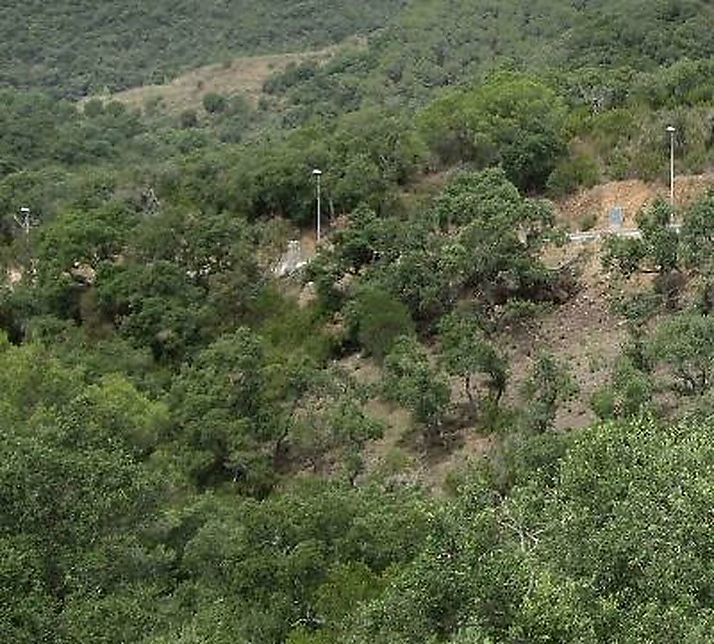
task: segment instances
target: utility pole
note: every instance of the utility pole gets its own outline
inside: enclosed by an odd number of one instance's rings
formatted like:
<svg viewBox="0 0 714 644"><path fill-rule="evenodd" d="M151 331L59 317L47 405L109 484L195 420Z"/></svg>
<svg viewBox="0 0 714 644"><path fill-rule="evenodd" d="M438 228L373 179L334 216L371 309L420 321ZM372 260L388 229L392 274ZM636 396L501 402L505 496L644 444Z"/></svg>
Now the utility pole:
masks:
<svg viewBox="0 0 714 644"><path fill-rule="evenodd" d="M673 211L675 206L675 164L674 166L675 158L675 138L676 128L671 125L667 127L667 131L670 135L670 201Z"/></svg>
<svg viewBox="0 0 714 644"><path fill-rule="evenodd" d="M321 238L321 181L322 171L318 169L314 169L312 173L315 178L316 176L316 201L317 205L316 218L316 240L319 245Z"/></svg>

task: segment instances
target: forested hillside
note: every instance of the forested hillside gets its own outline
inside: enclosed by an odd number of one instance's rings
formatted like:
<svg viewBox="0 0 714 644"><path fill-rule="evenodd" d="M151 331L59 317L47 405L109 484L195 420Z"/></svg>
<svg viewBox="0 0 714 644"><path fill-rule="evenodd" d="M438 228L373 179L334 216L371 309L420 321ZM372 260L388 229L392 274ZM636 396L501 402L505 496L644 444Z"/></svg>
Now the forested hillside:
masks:
<svg viewBox="0 0 714 644"><path fill-rule="evenodd" d="M9 644L467 644L545 642L713 642L714 541L711 532L714 404L714 8L698 0L273 2L26 2L0 7L0 640ZM243 92L238 82L219 85L215 72L250 68L253 53L302 51ZM159 90L143 96L141 86L188 73L170 105ZM613 206L623 207L625 235L607 229ZM318 167L323 239L315 242ZM677 174L673 203L668 186L672 150Z"/></svg>
<svg viewBox="0 0 714 644"><path fill-rule="evenodd" d="M163 81L198 65L226 61L238 55L297 51L335 43L355 34L373 34L369 51L361 61L342 61L360 77L381 78L393 86L387 92L419 97L425 89L455 84L465 77L508 60L519 65L576 68L587 66L629 67L647 70L685 58L707 58L714 48L714 37L708 29L714 10L705 0L598 0L592 1L542 0L526 3L516 0L411 0L387 0L351 3L340 0L272 3L255 0L156 2L148 3L10 1L0 8L0 82L19 88L40 88L65 96L78 96ZM368 84L363 91L378 90Z"/></svg>
<svg viewBox="0 0 714 644"><path fill-rule="evenodd" d="M324 90L339 88L342 95L349 93L352 101L363 100L389 105L422 102L439 88L453 85L500 66L532 69L548 73L587 69L629 69L647 71L682 60L707 58L714 49L714 38L708 28L714 18L714 6L701 0L663 0L571 2L564 0L540 0L526 3L519 0L453 0L446 2L435 0L414 0L371 40L369 50L358 56L348 56L323 69L289 78L287 83L277 83L278 87L295 82L290 92L297 105L327 97Z"/></svg>
<svg viewBox="0 0 714 644"><path fill-rule="evenodd" d="M402 0L369 0L356 3L339 0L291 2L273 2L250 0L199 0L128 2L81 0L54 2L8 0L0 9L0 83L20 88L40 88L65 96L80 96L102 91L105 87L113 91L150 82L161 82L182 70L247 54L292 51L335 43L349 36L377 29L403 4Z"/></svg>

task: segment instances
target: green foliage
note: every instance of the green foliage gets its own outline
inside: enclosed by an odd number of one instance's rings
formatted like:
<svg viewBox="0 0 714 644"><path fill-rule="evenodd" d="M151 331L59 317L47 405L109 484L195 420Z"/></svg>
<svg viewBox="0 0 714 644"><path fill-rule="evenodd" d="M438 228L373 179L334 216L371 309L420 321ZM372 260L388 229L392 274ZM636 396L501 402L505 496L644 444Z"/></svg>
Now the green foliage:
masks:
<svg viewBox="0 0 714 644"><path fill-rule="evenodd" d="M185 365L181 373L174 381L171 394L175 420L181 434L180 445L189 448L190 470L198 481L229 479L241 480L249 492L261 494L271 486L270 446L272 425L266 399L266 366L264 353L259 341L248 329L242 328L232 334L221 337L200 353L190 365ZM267 446L267 450L260 450L261 445Z"/></svg>
<svg viewBox="0 0 714 644"><path fill-rule="evenodd" d="M179 122L180 126L183 130L194 128L198 126L198 117L196 111L191 109L186 110L182 111L179 117Z"/></svg>
<svg viewBox="0 0 714 644"><path fill-rule="evenodd" d="M357 271L367 265L382 261L394 261L399 255L398 240L409 233L403 224L394 218L379 217L371 208L358 207L351 213L348 224L345 228L335 231L334 236L336 259L341 268Z"/></svg>
<svg viewBox="0 0 714 644"><path fill-rule="evenodd" d="M685 212L680 237L683 259L687 267L702 273L709 272L714 258L714 193L711 193L696 203Z"/></svg>
<svg viewBox="0 0 714 644"><path fill-rule="evenodd" d="M530 430L540 433L552 429L559 406L568 401L579 391L569 372L567 365L560 364L554 356L547 354L540 354L534 364L529 378L524 385L524 393L528 402L526 417L526 425Z"/></svg>
<svg viewBox="0 0 714 644"><path fill-rule="evenodd" d="M654 359L667 367L676 381L676 389L686 395L701 395L711 386L712 370L714 366L714 318L694 313L683 313L665 322L659 327L653 340L651 349Z"/></svg>
<svg viewBox="0 0 714 644"><path fill-rule="evenodd" d="M227 107L227 99L222 95L215 93L208 93L203 98L202 103L205 110L211 114L216 114L224 112Z"/></svg>
<svg viewBox="0 0 714 644"><path fill-rule="evenodd" d="M181 267L196 286L218 292L230 287L232 291L232 297L245 306L255 295L255 291L262 281L254 253L254 242L251 228L244 218L228 213L212 213L175 208L163 210L160 214L145 220L136 230L132 243L134 259L141 262L152 261L166 261ZM238 307L223 301L222 306L224 315L229 311L238 314Z"/></svg>
<svg viewBox="0 0 714 644"><path fill-rule="evenodd" d="M447 371L452 375L461 377L464 382L464 390L470 402L474 403L473 378L475 374L483 374L486 378L486 385L492 400L498 403L504 392L508 379L507 364L505 360L485 337L478 321L474 316L461 313L452 313L441 320L440 327L441 359Z"/></svg>
<svg viewBox="0 0 714 644"><path fill-rule="evenodd" d="M688 0L675 4L667 3L652 5L642 0L627 3L605 2L595 6L584 5L584 20L574 29L568 48L568 54L574 66L595 66L599 64L618 66L627 65L635 69L676 62L683 58L698 59L706 58L702 54L711 42L711 35L702 27L710 18L711 7L699 0ZM637 33L628 32L629 26L639 17ZM622 38L629 33L630 38ZM653 34L662 34L659 38Z"/></svg>
<svg viewBox="0 0 714 644"><path fill-rule="evenodd" d="M376 581L388 566L400 564L413 558L427 534L429 504L410 493L384 493L376 489L354 490L334 485L299 485L295 490L261 503L220 504L187 542L182 572L195 580L196 586L186 598L188 609L194 596L200 608L198 615L189 610L185 614L184 632L193 624L197 627L204 626L209 633L218 630L215 622L200 615L210 610L224 625L248 640L283 641L298 623L311 630L322 626L328 632L340 627L341 612L345 609L338 596L326 595L337 579L345 581L350 572L354 575L352 588L341 586L344 600L358 601L371 595L374 589L362 590L358 575Z"/></svg>
<svg viewBox="0 0 714 644"><path fill-rule="evenodd" d="M284 296L273 286L265 289L257 296L254 308L258 331L274 355L280 356L301 355L307 356L317 363L324 363L335 351L341 339L330 334L324 328L325 321L320 310L313 306L301 307L294 299Z"/></svg>
<svg viewBox="0 0 714 644"><path fill-rule="evenodd" d="M363 450L367 442L383 437L383 425L369 416L363 409L366 399L363 392L344 374L335 370L331 372L316 373L309 384L298 408L293 410L286 438L293 462L302 462L311 466L317 474L327 463L332 462L332 467L339 466L352 486L364 469Z"/></svg>
<svg viewBox="0 0 714 644"><path fill-rule="evenodd" d="M204 4L193 3L120 6L104 1L98 4L84 0L49 8L41 2L13 3L4 6L0 15L1 60L0 79L3 85L26 87L44 87L61 95L80 96L108 89L115 91L134 86L165 81L183 70L218 61L229 55L292 51L335 43L353 34L379 26L400 6L396 1L366 2L356 6L336 0L323 4L312 2L298 7L285 5L277 9L268 3L240 2L225 4L213 0ZM31 22L34 26L32 33L17 27Z"/></svg>
<svg viewBox="0 0 714 644"><path fill-rule="evenodd" d="M706 605L710 579L707 550L710 541L707 531L700 528L706 506L681 500L707 498L712 492L702 467L712 459L708 424L691 423L665 429L645 419L625 424L608 424L579 434L557 462L553 485L543 484L537 470L531 470L531 480L516 488L505 502L494 505L482 501L483 483L474 482L462 488L456 502L438 514L436 536L413 562L392 580L382 595L359 611L353 641L399 642L448 641L605 641L613 638L656 641L662 637L695 641L705 633L711 633L712 617Z"/></svg>
<svg viewBox="0 0 714 644"><path fill-rule="evenodd" d="M524 325L548 311L550 307L547 303L542 303L516 298L509 298L503 305L499 311L497 321L500 327L507 329Z"/></svg>
<svg viewBox="0 0 714 644"><path fill-rule="evenodd" d="M416 421L424 426L428 437L433 438L440 436L445 411L450 399L450 395L447 381L430 363L427 353L416 339L406 336L397 340L392 350L385 359L384 368L385 377L384 388L386 395L391 399L408 408L413 414Z"/></svg>
<svg viewBox="0 0 714 644"><path fill-rule="evenodd" d="M42 229L38 243L37 254L42 270L41 280L59 279L61 275L81 266L86 266L95 269L103 262L113 258L121 252L127 240L128 234L135 223L133 214L119 204L94 212L67 212L54 220Z"/></svg>
<svg viewBox="0 0 714 644"><path fill-rule="evenodd" d="M144 265L128 265L104 264L97 275L97 293L99 309L123 335L132 340L136 345L150 348L156 360L169 362L178 360L198 341L199 333L198 327L200 294L197 287L193 286L185 272L178 266L170 262L164 260Z"/></svg>
<svg viewBox="0 0 714 644"><path fill-rule="evenodd" d="M44 95L35 93L23 93L8 89L0 91L0 159L0 178L32 168L48 165L48 161L73 166L114 159L143 133L144 128L137 114L130 112L122 104L110 102L100 111L90 106L82 115L72 103L64 101L56 101ZM38 211L39 203L27 203Z"/></svg>
<svg viewBox="0 0 714 644"><path fill-rule="evenodd" d="M592 157L581 154L577 154L559 162L547 180L547 190L553 197L562 197L574 192L581 188L590 188L597 184L600 178L600 172L596 161Z"/></svg>
<svg viewBox="0 0 714 644"><path fill-rule="evenodd" d="M389 352L394 342L398 337L411 335L414 331L414 325L407 307L388 293L368 286L358 292L349 308L348 317L354 335L362 348L370 355L381 361Z"/></svg>
<svg viewBox="0 0 714 644"><path fill-rule="evenodd" d="M591 400L591 405L598 418L605 420L618 419L630 419L641 415L651 409L654 387L649 375L641 371L629 360L625 358L617 363L611 377L611 383L595 392Z"/></svg>
<svg viewBox="0 0 714 644"><path fill-rule="evenodd" d="M17 348L5 346L0 353L3 380L0 401L2 412L2 493L0 538L3 542L3 608L0 618L9 641L56 637L59 628L78 629L90 621L89 597L112 596L118 601L124 587L164 580L173 555L150 538L157 504L171 480L160 481L147 462L168 423L167 409L143 396L119 375L87 388L79 369L67 369L36 344ZM134 616L150 611L158 597L156 593ZM71 616L72 608L84 602L85 614Z"/></svg>
<svg viewBox="0 0 714 644"><path fill-rule="evenodd" d="M361 103L422 105L436 93L459 82L469 82L499 68L567 70L570 79L568 91L582 98L584 104L597 110L607 108L633 94L633 85L643 88L640 95L666 101L668 95L690 100L704 99L712 94L707 57L708 33L700 31L713 20L711 8L704 0L691 0L671 11L660 5L637 0L624 3L607 0L594 4L539 1L535 7L516 0L504 0L496 9L488 3L457 0L446 6L434 0L418 0L409 3L371 39L367 51L348 49L322 68L310 63L291 69L272 86L291 102L290 115L301 118L353 109ZM657 66L675 63L680 68L667 77L657 72ZM471 142L454 140L456 150ZM636 23L642 27L634 34L629 27Z"/></svg>
<svg viewBox="0 0 714 644"><path fill-rule="evenodd" d="M630 277L639 270L642 263L647 257L646 247L639 238L612 236L607 239L603 254L603 264L605 268L615 268L626 277Z"/></svg>
<svg viewBox="0 0 714 644"><path fill-rule="evenodd" d="M463 248L458 245L445 245L441 239L427 232L418 243L403 250L397 261L381 266L376 278L386 289L395 294L407 305L414 319L427 322L438 318L453 306L464 284L464 269L462 264Z"/></svg>
<svg viewBox="0 0 714 644"><path fill-rule="evenodd" d="M463 282L474 286L487 294L489 298L498 301L514 295L533 296L539 291L547 291L545 271L537 255L547 241L555 238L553 211L546 203L522 198L501 170L494 169L478 173L466 173L456 178L437 199L436 216L445 225L456 224L462 226L459 234L455 269L461 271Z"/></svg>
<svg viewBox="0 0 714 644"><path fill-rule="evenodd" d="M637 215L637 223L641 233L641 238L626 238L614 236L607 239L603 257L603 264L609 268L615 268L628 277L640 270L666 275L677 269L680 263L679 239L676 230L670 227L672 220L671 206L660 199Z"/></svg>
<svg viewBox="0 0 714 644"><path fill-rule="evenodd" d="M405 184L420 169L425 152L423 144L406 115L398 112L367 108L342 117L334 133L332 145L332 156L341 161L334 163L342 175L332 188L336 201L349 207L355 207L361 202L379 205L373 201L384 192L383 184ZM374 174L373 185L365 184L370 176Z"/></svg>
<svg viewBox="0 0 714 644"><path fill-rule="evenodd" d="M678 254L678 237L676 232L669 227L672 222L672 210L670 205L660 199L647 209L638 214L637 221L638 226L642 232L642 239L645 245L647 255L661 273L666 273L677 268L679 263Z"/></svg>
<svg viewBox="0 0 714 644"><path fill-rule="evenodd" d="M389 292L406 305L415 321L430 324L452 309L459 297L470 290L478 301L490 306L515 298L533 301L550 299L555 296L557 274L546 270L540 258L541 251L548 242L557 239L552 208L544 202L522 198L500 169L492 169L479 173L464 173L457 176L435 199L433 208L404 220L380 217L370 209L358 208L351 217L348 225L334 234L334 246L321 252L310 270L325 304L336 309L355 273L360 272L370 287Z"/></svg>
<svg viewBox="0 0 714 644"><path fill-rule="evenodd" d="M425 0L354 3L158 2L135 5L30 1L0 8L0 186L0 355L0 632L8 643L386 643L712 641L711 587L711 378L714 330L707 315L655 316L663 303L674 306L688 276L701 288L699 311L711 312L712 197L685 210L681 236L668 227L672 211L660 201L637 217L643 239L611 240L609 262L625 273L656 272L655 292L619 302L633 332L608 380L590 402L603 422L591 429L548 431L575 390L567 365L550 355L536 358L521 409L497 405L508 381L508 366L498 347L521 345L517 324L572 293L567 272L545 268L548 244L559 241L553 208L536 197L546 189L556 197L604 178L666 179L668 141L664 127L674 123L678 173L707 171L712 161L711 5L700 0L600 2ZM117 89L170 79L185 70L248 53L302 51L380 29L269 78L261 96L205 94L203 110L171 115L149 100L142 114L108 97ZM307 271L320 299L310 303L310 288L271 275L278 253L315 224L315 167L320 168L325 237ZM451 379L463 379L467 397L483 399L477 424L493 434L487 441L468 432L474 415L451 413ZM408 410L428 440L400 434L403 414L373 398L380 393ZM381 361L383 380L350 355L358 345ZM26 238L12 217L27 205L33 228ZM687 402L667 395L668 377L680 393L698 395ZM448 495L428 494L446 477ZM60 97L100 96L75 105Z"/></svg>
<svg viewBox="0 0 714 644"><path fill-rule="evenodd" d="M253 217L280 215L302 224L313 221L315 214L315 188L312 170L323 167L322 185L325 211L332 215L350 211L364 204L375 210L381 209L397 186L405 184L419 169L422 156L422 145L408 120L402 115L384 110L364 109L331 122L324 120L306 125L274 140L261 139L241 149L237 160L219 156L211 161L210 169L202 165L201 170L207 180L220 169L216 190L225 194L231 205L238 203L242 210ZM202 186L197 186L201 191L201 200L216 202L216 194ZM241 169L236 173L236 163Z"/></svg>
<svg viewBox="0 0 714 644"><path fill-rule="evenodd" d="M494 77L471 90L453 92L433 102L420 116L420 127L431 147L443 162L472 161L481 167L501 163L510 181L523 189L543 188L559 156L563 153L565 141L562 129L565 111L564 104L550 88L527 76L507 74Z"/></svg>

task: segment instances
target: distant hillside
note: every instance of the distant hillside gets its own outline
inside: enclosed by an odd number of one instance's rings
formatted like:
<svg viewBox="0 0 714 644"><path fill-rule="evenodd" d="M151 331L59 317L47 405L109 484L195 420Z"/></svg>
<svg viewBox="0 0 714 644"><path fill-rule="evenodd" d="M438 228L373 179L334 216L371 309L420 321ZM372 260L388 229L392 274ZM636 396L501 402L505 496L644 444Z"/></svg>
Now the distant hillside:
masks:
<svg viewBox="0 0 714 644"><path fill-rule="evenodd" d="M317 103L319 113L337 111L329 94L339 90L341 97L349 97L350 106L366 101L390 104L422 103L440 88L462 83L498 66L559 71L628 67L640 71L650 71L686 58L694 60L707 58L714 49L714 5L703 0L483 0L412 0L394 19L390 25L372 38L369 51L362 54L339 57L330 65L313 73L293 74L274 83L276 92L291 94L302 113L306 104Z"/></svg>
<svg viewBox="0 0 714 644"><path fill-rule="evenodd" d="M93 0L10 0L0 5L0 86L48 90L57 95L77 97L107 90L113 92L147 84L164 84L187 70L241 56L294 52L324 47L356 34L375 33L370 51L357 59L345 59L334 67L347 87L366 81L359 91L414 98L502 63L532 66L629 66L648 69L684 58L704 58L714 51L714 6L703 0L368 0L357 3L344 0L306 0L298 2L259 0L156 0L152 2Z"/></svg>
<svg viewBox="0 0 714 644"><path fill-rule="evenodd" d="M161 83L188 69L242 55L276 53L324 46L381 26L403 5L403 0L368 0L356 3L345 0L308 0L293 3L264 0L154 0L150 2L99 0L10 0L0 4L0 86L49 90L63 96L82 96L106 88L115 91L149 83Z"/></svg>

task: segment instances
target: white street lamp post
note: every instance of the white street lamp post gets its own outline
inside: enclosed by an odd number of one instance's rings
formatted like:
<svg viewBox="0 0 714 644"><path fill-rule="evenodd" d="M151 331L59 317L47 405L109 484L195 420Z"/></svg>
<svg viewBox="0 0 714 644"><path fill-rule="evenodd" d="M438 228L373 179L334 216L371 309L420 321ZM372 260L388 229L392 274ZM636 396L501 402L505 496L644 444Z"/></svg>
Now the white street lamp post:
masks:
<svg viewBox="0 0 714 644"><path fill-rule="evenodd" d="M316 199L317 203L316 220L316 239L318 244L321 240L321 181L322 171L318 169L314 169L312 173L315 178L316 176Z"/></svg>
<svg viewBox="0 0 714 644"><path fill-rule="evenodd" d="M674 157L675 149L675 136L676 128L672 126L667 127L667 131L670 135L670 202L673 209L675 205L675 168L674 164L675 156Z"/></svg>

